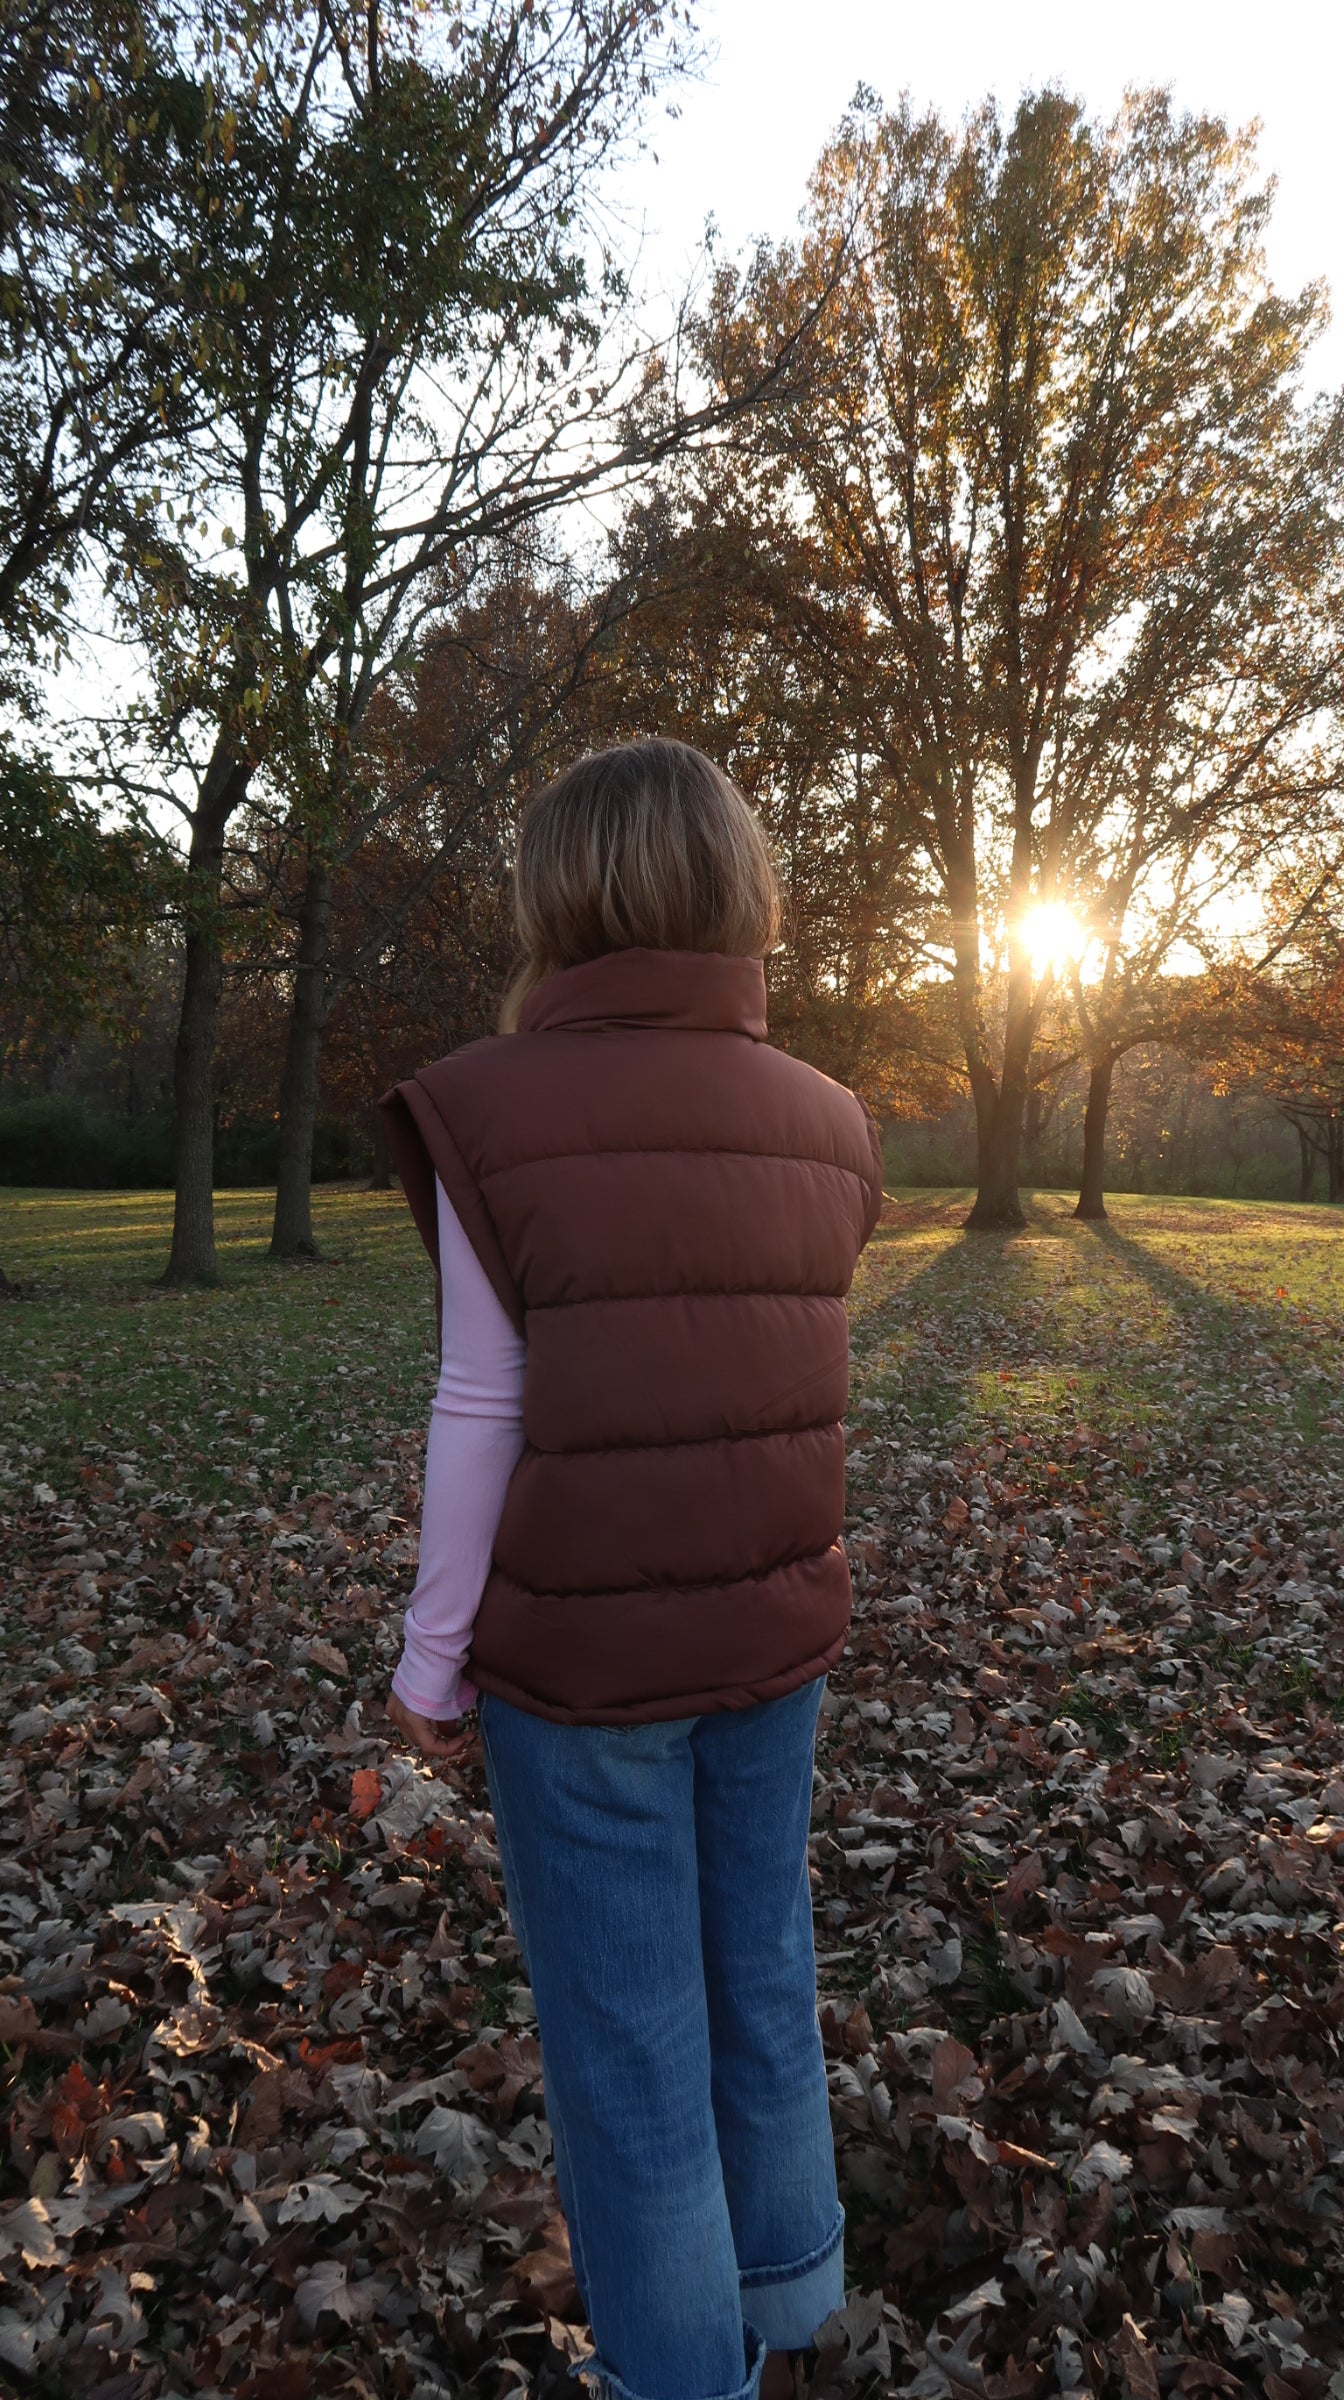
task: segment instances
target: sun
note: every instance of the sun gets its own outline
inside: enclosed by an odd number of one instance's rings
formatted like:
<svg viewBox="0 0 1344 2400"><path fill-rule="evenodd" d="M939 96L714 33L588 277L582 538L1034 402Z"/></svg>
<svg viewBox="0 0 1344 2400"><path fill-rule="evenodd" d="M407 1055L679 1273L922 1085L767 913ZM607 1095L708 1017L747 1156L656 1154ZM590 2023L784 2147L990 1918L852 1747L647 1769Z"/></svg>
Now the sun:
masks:
<svg viewBox="0 0 1344 2400"><path fill-rule="evenodd" d="M1071 910L1061 902L1038 904L1026 913L1020 929L1029 951L1033 973L1039 976L1048 971L1059 975L1076 961L1087 944L1087 933Z"/></svg>

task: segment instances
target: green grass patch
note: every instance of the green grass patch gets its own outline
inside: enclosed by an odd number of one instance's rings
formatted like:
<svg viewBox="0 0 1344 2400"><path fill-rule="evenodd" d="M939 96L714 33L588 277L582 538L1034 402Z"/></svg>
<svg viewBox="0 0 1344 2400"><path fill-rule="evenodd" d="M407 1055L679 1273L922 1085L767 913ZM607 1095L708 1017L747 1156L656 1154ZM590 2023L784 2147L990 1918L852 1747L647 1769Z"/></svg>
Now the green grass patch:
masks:
<svg viewBox="0 0 1344 2400"><path fill-rule="evenodd" d="M8 1192L0 1196L0 1259L31 1295L5 1314L5 1440L11 1477L51 1483L65 1499L83 1481L207 1499L254 1494L264 1500L337 1478L342 1486L375 1463L381 1446L425 1425L432 1372L434 1328L431 1276L403 1198L338 1186L315 1194L315 1223L325 1258L316 1265L280 1266L267 1260L272 1194L224 1191L216 1199L220 1279L211 1291L164 1291L157 1283L168 1253L172 1196L155 1193Z"/></svg>
<svg viewBox="0 0 1344 2400"><path fill-rule="evenodd" d="M1078 1225L1066 1194L1035 1194L1021 1233L983 1236L964 1232L969 1192L901 1193L860 1264L852 1299L856 1405L901 1412L912 1439L935 1449L957 1440L1029 1442L1020 1472L1043 1480L1053 1449L1087 1433L1116 1452L1118 1489L1134 1469L1135 1539L1149 1528L1153 1503L1141 1445L1262 1453L1280 1443L1334 1452L1340 1445L1338 1346L1344 1323L1344 1213L1329 1208L1119 1196L1105 1226ZM31 1296L5 1314L5 1472L12 1488L44 1480L69 1499L82 1482L192 1499L283 1500L292 1487L350 1486L393 1442L422 1439L432 1380L434 1330L430 1274L402 1197L330 1186L315 1194L321 1264L278 1267L267 1259L272 1195L228 1190L216 1196L220 1281L212 1291L165 1292L157 1282L168 1252L172 1200L166 1193L0 1193L0 1258Z"/></svg>

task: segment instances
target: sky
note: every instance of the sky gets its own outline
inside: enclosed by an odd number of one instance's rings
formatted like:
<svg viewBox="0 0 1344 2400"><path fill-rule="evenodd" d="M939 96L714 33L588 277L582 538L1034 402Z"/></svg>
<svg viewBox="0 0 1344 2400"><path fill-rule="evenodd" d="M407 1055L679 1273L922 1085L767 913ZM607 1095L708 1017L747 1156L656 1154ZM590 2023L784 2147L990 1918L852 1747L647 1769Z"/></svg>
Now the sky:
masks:
<svg viewBox="0 0 1344 2400"><path fill-rule="evenodd" d="M652 118L648 154L630 165L621 178L621 210L633 226L642 226L641 282L670 293L679 289L711 211L726 249L736 251L763 233L780 239L794 230L811 166L861 80L893 103L903 89L955 120L990 91L1009 107L1023 88L1056 82L1101 115L1110 114L1128 84L1169 83L1181 106L1222 115L1237 127L1261 121L1260 159L1279 184L1267 247L1271 276L1288 291L1322 277L1337 295L1336 321L1313 353L1318 388L1344 384L1344 9L1338 0L1275 0L1274 6L1227 0L973 0L699 0L695 16L714 53L699 83L680 89L680 119Z"/></svg>

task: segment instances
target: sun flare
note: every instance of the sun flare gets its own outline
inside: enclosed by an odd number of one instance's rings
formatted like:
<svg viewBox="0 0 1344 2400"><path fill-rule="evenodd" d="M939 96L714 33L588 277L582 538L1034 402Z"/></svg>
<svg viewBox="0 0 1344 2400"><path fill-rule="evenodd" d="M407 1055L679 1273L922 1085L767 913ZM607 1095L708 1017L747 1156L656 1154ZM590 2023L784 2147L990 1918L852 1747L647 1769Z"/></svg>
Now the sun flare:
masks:
<svg viewBox="0 0 1344 2400"><path fill-rule="evenodd" d="M1061 903L1045 903L1032 908L1023 919L1021 930L1029 951L1033 973L1039 975L1049 971L1060 975L1079 957L1087 942L1087 933L1071 910Z"/></svg>

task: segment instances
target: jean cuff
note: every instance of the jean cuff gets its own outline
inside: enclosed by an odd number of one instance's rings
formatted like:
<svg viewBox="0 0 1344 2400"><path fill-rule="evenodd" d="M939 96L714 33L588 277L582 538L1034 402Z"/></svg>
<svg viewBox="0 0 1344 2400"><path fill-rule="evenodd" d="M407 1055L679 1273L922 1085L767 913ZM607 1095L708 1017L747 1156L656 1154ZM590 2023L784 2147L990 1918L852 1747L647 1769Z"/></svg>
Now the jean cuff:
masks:
<svg viewBox="0 0 1344 2400"><path fill-rule="evenodd" d="M768 2345L753 2325L743 2325L747 2367L745 2380L728 2393L703 2396L703 2400L757 2400L761 2375ZM633 2392L625 2382L605 2368L597 2354L593 2354L569 2368L568 2375L592 2380L598 2400L643 2400L643 2396Z"/></svg>
<svg viewBox="0 0 1344 2400"><path fill-rule="evenodd" d="M844 2211L841 2207L826 2241L790 2265L753 2268L739 2272L744 2320L760 2333L768 2351L810 2348L817 2327L844 2303Z"/></svg>

